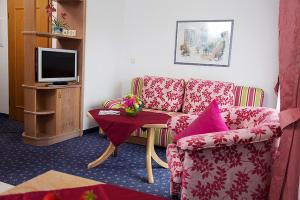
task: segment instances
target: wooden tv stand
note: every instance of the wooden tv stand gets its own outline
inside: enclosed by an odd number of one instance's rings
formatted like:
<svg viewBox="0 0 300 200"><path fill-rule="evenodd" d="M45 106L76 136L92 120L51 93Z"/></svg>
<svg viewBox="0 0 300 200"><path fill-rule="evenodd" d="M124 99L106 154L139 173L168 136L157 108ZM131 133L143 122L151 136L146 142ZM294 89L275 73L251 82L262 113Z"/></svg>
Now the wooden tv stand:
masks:
<svg viewBox="0 0 300 200"><path fill-rule="evenodd" d="M36 14L37 10L38 0L24 0L24 44L26 47L24 54L24 82L23 86L24 92L24 126L23 139L24 143L40 146L46 146L82 135L83 88L84 80L84 55L85 33L85 22L86 0L56 0L57 4L57 14L59 17L61 13L67 13L66 22L70 28L76 30L76 36L68 36L60 34L54 34L51 32L40 32ZM56 48L75 50L77 51L77 67L78 83L71 83L68 85L57 85L47 86L47 84L36 82L35 54L35 50L38 46L38 41L42 38L50 39L53 42L52 38L56 38Z"/></svg>
<svg viewBox="0 0 300 200"><path fill-rule="evenodd" d="M29 127L25 128L25 132L23 134L23 141L26 143L38 146L44 146L49 145L68 139L79 136L83 133L80 128L80 111L81 93L80 95L81 88L81 84L71 84L73 85L57 86L43 86L37 85L35 86L23 85L25 93L30 94L26 96L31 99L24 99L28 103L24 111L25 127L28 122Z"/></svg>

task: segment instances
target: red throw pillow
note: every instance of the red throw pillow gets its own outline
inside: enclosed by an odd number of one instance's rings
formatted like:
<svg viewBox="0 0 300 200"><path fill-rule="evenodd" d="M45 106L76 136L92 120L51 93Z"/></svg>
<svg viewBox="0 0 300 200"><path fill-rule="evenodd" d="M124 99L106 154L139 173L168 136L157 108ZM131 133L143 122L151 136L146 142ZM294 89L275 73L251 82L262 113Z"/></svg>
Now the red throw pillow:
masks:
<svg viewBox="0 0 300 200"><path fill-rule="evenodd" d="M173 142L175 143L180 139L184 137L200 134L204 134L214 132L227 131L229 130L222 118L220 112L217 101L213 100L203 113L200 114L198 118L191 123L188 127L174 137Z"/></svg>

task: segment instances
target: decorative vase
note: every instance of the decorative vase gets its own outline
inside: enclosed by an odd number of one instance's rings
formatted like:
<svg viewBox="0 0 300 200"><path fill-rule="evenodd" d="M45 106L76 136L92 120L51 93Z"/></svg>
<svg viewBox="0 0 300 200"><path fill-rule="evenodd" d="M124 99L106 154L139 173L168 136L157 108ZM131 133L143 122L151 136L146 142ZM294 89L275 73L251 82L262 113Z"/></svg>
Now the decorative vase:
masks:
<svg viewBox="0 0 300 200"><path fill-rule="evenodd" d="M127 108L125 110L126 115L131 116L136 116L138 114L139 110L137 110L133 109Z"/></svg>
<svg viewBox="0 0 300 200"><path fill-rule="evenodd" d="M61 27L56 26L52 26L52 32L55 34L62 34L63 32L63 28Z"/></svg>

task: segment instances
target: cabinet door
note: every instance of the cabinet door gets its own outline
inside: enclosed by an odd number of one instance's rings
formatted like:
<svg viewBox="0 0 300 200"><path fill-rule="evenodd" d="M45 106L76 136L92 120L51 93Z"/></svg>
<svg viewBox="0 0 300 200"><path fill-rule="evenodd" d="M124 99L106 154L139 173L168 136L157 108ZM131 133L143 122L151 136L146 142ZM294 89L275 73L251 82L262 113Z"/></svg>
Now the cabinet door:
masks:
<svg viewBox="0 0 300 200"><path fill-rule="evenodd" d="M57 125L56 132L57 135L69 133L74 132L78 132L80 129L80 88L67 88L63 89L58 89L57 91L57 95L56 116L56 120Z"/></svg>

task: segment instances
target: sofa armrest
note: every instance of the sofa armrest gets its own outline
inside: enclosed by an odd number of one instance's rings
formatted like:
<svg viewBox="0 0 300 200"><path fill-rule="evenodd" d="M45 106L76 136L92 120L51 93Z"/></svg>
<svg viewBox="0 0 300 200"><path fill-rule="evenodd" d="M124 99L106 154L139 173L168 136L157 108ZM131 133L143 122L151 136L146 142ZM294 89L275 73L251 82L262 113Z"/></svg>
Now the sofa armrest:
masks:
<svg viewBox="0 0 300 200"><path fill-rule="evenodd" d="M241 144L247 144L261 142L274 139L281 136L281 131L279 123L265 123L249 129L241 129L219 132L212 133L206 134L201 134L192 136L184 137L177 141L177 145L180 149L185 150L199 150L209 148L229 146Z"/></svg>
<svg viewBox="0 0 300 200"><path fill-rule="evenodd" d="M103 108L114 109L119 109L121 106L121 104L123 100L122 98L119 98L110 100L105 101L102 105L103 105Z"/></svg>

